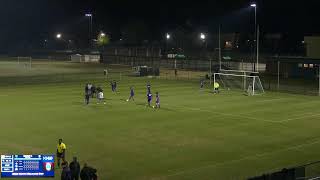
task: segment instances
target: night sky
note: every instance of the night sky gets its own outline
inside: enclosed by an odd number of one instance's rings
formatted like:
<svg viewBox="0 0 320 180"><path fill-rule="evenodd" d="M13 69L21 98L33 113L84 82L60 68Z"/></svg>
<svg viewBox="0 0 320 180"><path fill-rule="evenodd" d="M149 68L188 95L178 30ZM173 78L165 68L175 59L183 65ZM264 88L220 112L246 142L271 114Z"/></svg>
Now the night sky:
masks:
<svg viewBox="0 0 320 180"><path fill-rule="evenodd" d="M162 1L156 0L152 1L114 0L1 0L0 11L0 50L10 47L17 43L22 41L29 42L52 38L56 32L61 32L74 39L81 38L87 34L88 19L83 16L87 12L92 12L94 15L94 31L102 30L111 35L112 39L119 39L121 36L121 29L129 22L136 21L143 22L148 28L151 40L159 40L163 38L163 34L179 26L188 28L193 30L204 29L209 32L215 32L219 24L222 24L223 32L233 32L252 31L254 19L254 10L248 7L252 1L248 0L217 0L203 1L199 0L195 1ZM258 22L263 32L275 32L290 33L299 35L308 34L318 34L320 31L320 24L316 0L305 1L265 0L258 0Z"/></svg>

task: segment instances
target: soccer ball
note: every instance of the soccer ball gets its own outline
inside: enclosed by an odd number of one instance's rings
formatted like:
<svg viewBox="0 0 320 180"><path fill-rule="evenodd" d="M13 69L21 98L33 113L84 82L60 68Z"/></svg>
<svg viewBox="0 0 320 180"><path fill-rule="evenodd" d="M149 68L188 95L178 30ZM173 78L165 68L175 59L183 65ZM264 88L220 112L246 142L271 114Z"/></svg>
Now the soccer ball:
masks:
<svg viewBox="0 0 320 180"><path fill-rule="evenodd" d="M129 100L130 99L125 100L128 102Z"/></svg>
<svg viewBox="0 0 320 180"><path fill-rule="evenodd" d="M151 107L155 108L155 106L153 106Z"/></svg>

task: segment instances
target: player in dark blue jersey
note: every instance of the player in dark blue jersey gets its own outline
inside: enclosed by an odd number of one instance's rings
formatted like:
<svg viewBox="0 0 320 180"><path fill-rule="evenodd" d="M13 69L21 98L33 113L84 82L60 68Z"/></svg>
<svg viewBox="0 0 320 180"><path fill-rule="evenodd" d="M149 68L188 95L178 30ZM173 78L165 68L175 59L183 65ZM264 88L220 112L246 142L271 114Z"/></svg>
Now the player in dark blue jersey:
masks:
<svg viewBox="0 0 320 180"><path fill-rule="evenodd" d="M111 87L112 91L112 92L116 92L117 90L117 82L114 80L110 82Z"/></svg>
<svg viewBox="0 0 320 180"><path fill-rule="evenodd" d="M160 108L160 99L159 94L160 93L156 92L156 106L154 107L159 108Z"/></svg>
<svg viewBox="0 0 320 180"><path fill-rule="evenodd" d="M85 87L85 104L88 105L90 100L91 92L91 90L89 88L89 83L87 83Z"/></svg>
<svg viewBox="0 0 320 180"><path fill-rule="evenodd" d="M110 83L110 84L112 92L114 92L114 84L112 80Z"/></svg>
<svg viewBox="0 0 320 180"><path fill-rule="evenodd" d="M114 85L114 92L117 92L117 83L114 79L114 83L113 81Z"/></svg>
<svg viewBox="0 0 320 180"><path fill-rule="evenodd" d="M147 94L147 99L149 108L151 106L152 98L152 93L150 92L148 93Z"/></svg>
<svg viewBox="0 0 320 180"><path fill-rule="evenodd" d="M96 86L93 84L91 88L91 98L94 98L94 95L96 95Z"/></svg>
<svg viewBox="0 0 320 180"><path fill-rule="evenodd" d="M131 98L134 102L134 97L135 93L134 92L134 88L132 87L130 87L130 96L128 100L127 98L127 102L131 100Z"/></svg>
<svg viewBox="0 0 320 180"><path fill-rule="evenodd" d="M151 93L151 85L149 81L147 84L147 93Z"/></svg>

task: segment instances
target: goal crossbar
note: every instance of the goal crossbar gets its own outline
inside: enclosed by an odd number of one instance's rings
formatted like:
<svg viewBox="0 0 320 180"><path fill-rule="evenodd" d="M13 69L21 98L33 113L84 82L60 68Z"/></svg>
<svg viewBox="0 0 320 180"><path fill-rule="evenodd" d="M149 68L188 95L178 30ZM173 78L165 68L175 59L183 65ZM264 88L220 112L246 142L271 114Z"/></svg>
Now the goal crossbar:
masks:
<svg viewBox="0 0 320 180"><path fill-rule="evenodd" d="M260 77L258 76L253 76L247 75L233 74L219 73L214 73L214 76L217 75L233 76L240 77L247 77L251 78Z"/></svg>
<svg viewBox="0 0 320 180"><path fill-rule="evenodd" d="M232 70L220 69L220 71L230 72L234 72L245 73L254 73L258 74L259 72L250 71L238 70Z"/></svg>
<svg viewBox="0 0 320 180"><path fill-rule="evenodd" d="M256 88L260 89L261 92L264 93L264 89L261 83L259 76L255 76L243 74L234 74L228 73L230 74L224 73L214 73L214 84L217 82L216 78L218 75L221 79L220 75L222 76L226 76L241 77L243 82L242 81L243 90L247 90L247 93L251 95L256 95ZM248 78L253 80L253 81L248 83L246 79ZM226 86L225 82L223 80L222 83Z"/></svg>

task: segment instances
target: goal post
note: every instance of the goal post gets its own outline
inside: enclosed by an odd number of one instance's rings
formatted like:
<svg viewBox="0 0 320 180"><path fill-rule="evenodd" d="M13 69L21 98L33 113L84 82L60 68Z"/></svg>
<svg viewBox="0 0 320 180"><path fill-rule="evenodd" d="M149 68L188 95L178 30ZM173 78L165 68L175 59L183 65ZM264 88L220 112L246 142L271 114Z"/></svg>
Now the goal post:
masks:
<svg viewBox="0 0 320 180"><path fill-rule="evenodd" d="M219 83L219 85L225 89L245 92L249 95L255 95L262 94L264 93L264 89L260 80L259 76L255 76L243 74L222 73L214 73L214 83Z"/></svg>
<svg viewBox="0 0 320 180"><path fill-rule="evenodd" d="M26 68L32 68L32 57L23 57L19 56L18 58L17 56L18 64L19 65L24 66Z"/></svg>

